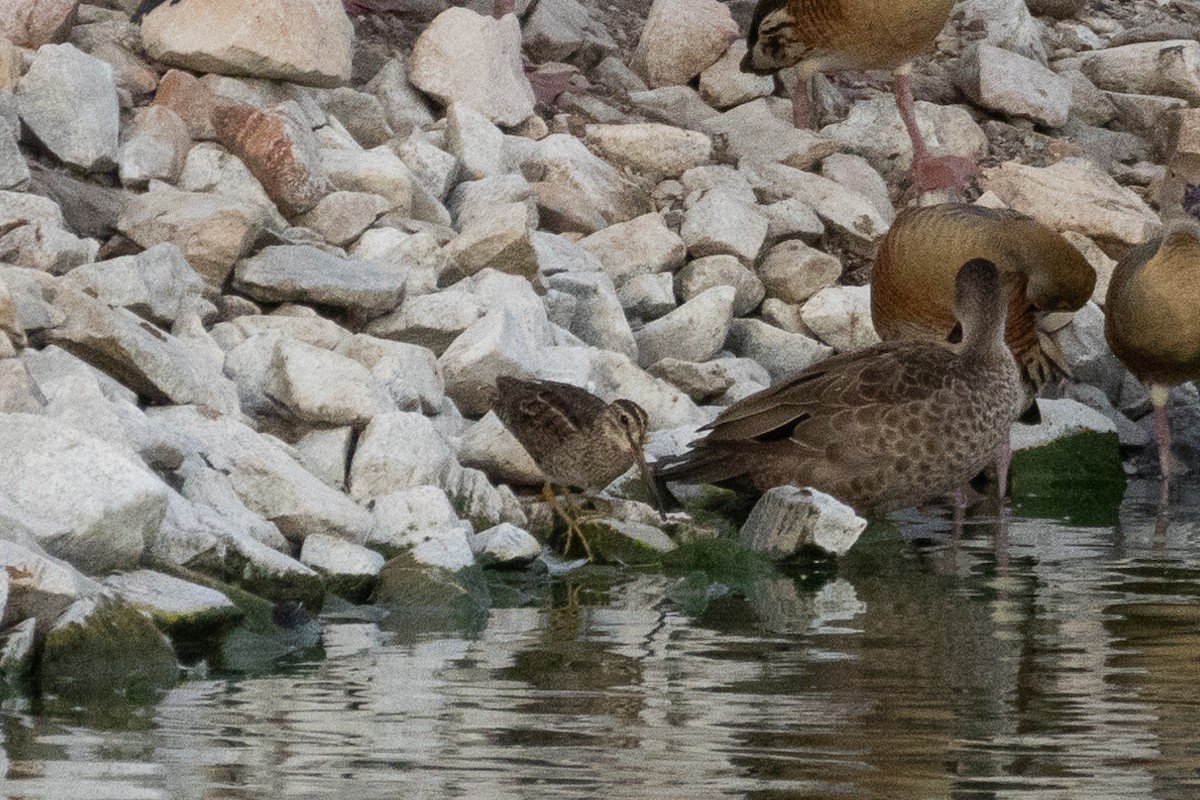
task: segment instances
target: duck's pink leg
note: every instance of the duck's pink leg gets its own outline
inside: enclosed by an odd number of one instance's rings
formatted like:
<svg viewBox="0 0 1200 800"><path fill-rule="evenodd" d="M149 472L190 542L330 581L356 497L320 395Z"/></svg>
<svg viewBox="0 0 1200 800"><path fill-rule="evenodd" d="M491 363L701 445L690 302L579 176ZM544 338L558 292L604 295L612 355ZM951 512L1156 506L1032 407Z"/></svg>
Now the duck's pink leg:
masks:
<svg viewBox="0 0 1200 800"><path fill-rule="evenodd" d="M798 78L793 88L792 98L793 110L793 125L799 129L809 129L811 125L811 111L812 75L798 69Z"/></svg>
<svg viewBox="0 0 1200 800"><path fill-rule="evenodd" d="M913 153L912 167L913 177L919 188L925 191L953 187L963 188L980 175L978 165L973 159L954 155L934 157L930 154L917 124L914 101L909 78L912 65L906 64L895 71L893 87L897 107L911 141Z"/></svg>

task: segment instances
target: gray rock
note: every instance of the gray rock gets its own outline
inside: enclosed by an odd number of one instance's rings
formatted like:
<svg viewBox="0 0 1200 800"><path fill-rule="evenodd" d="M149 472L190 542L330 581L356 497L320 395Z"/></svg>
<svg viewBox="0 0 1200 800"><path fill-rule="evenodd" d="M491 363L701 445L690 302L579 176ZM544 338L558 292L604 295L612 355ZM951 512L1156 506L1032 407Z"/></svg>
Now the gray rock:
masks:
<svg viewBox="0 0 1200 800"><path fill-rule="evenodd" d="M766 200L770 202L788 197L799 198L812 207L822 219L860 246L870 244L890 227L890 220L881 213L870 199L827 178L780 164L761 164L754 167L754 172L765 186Z"/></svg>
<svg viewBox="0 0 1200 800"><path fill-rule="evenodd" d="M17 96L21 118L42 143L62 161L86 171L111 169L115 165L118 151L119 107L114 72L108 64L67 44L41 46L18 85Z"/></svg>
<svg viewBox="0 0 1200 800"><path fill-rule="evenodd" d="M809 246L798 240L786 240L773 247L757 266L756 273L764 285L767 296L792 304L801 304L825 287L835 286L842 272L842 264L837 258Z"/></svg>
<svg viewBox="0 0 1200 800"><path fill-rule="evenodd" d="M617 125L589 125L586 129L586 140L589 145L614 164L640 172L673 177L683 174L688 169L707 163L712 158L712 141L701 133L659 123L627 124Z"/></svg>
<svg viewBox="0 0 1200 800"><path fill-rule="evenodd" d="M417 39L408 62L409 76L412 84L444 105L457 102L475 109L499 125L514 126L533 113L534 95L522 68L520 27L515 16L509 15L497 20L460 8L450 8L438 16Z"/></svg>
<svg viewBox="0 0 1200 800"><path fill-rule="evenodd" d="M1076 312L1070 324L1054 332L1051 337L1059 349L1076 380L1093 385L1103 390L1110 400L1119 406L1122 381L1127 372L1109 349L1105 340L1103 313L1097 305L1090 302Z"/></svg>
<svg viewBox="0 0 1200 800"><path fill-rule="evenodd" d="M960 63L956 79L958 85L968 97L985 108L1012 116L1023 117L1056 128L1066 123L1071 105L1071 84L1067 79L1054 73L1040 63L1015 53L984 42L971 49Z"/></svg>
<svg viewBox="0 0 1200 800"><path fill-rule="evenodd" d="M460 468L452 465L444 477L445 488L454 506L463 518L471 523L475 529L484 529L503 522L508 522L520 526L528 525L528 521L517 498L507 486L495 487L481 470L469 468Z"/></svg>
<svg viewBox="0 0 1200 800"><path fill-rule="evenodd" d="M866 286L834 286L820 290L802 306L800 313L803 323L816 337L833 348L835 352L849 352L879 343L880 339L872 324L870 304L870 288Z"/></svg>
<svg viewBox="0 0 1200 800"><path fill-rule="evenodd" d="M310 431L302 436L293 444L301 464L306 469L334 489L344 492L354 430L349 426L333 428L320 428Z"/></svg>
<svg viewBox="0 0 1200 800"><path fill-rule="evenodd" d="M262 185L241 160L214 142L198 142L188 151L183 170L178 179L177 188L189 192L201 192L241 202L248 208L257 209L260 220L273 230L283 230L288 224L265 191ZM162 185L152 181L151 187L157 190Z"/></svg>
<svg viewBox="0 0 1200 800"><path fill-rule="evenodd" d="M446 111L446 146L449 153L457 158L462 167L463 176L470 181L505 173L506 169L505 152L505 138L503 132L490 121L488 117L466 104L452 103Z"/></svg>
<svg viewBox="0 0 1200 800"><path fill-rule="evenodd" d="M118 155L119 176L124 186L143 187L151 180L160 180L172 183L177 181L183 170L192 141L186 125L175 111L161 105L151 105L138 111L132 123L127 127Z"/></svg>
<svg viewBox="0 0 1200 800"><path fill-rule="evenodd" d="M1101 90L1078 69L1070 69L1060 72L1061 76L1069 81L1071 88L1071 105L1069 115L1088 125L1104 127L1117 116L1117 109L1106 93Z"/></svg>
<svg viewBox="0 0 1200 800"><path fill-rule="evenodd" d="M167 242L152 247L134 256L126 256L81 266L69 272L65 279L76 284L108 305L123 307L160 324L168 324L174 321L191 300L210 294L211 289L202 276L193 270L177 247Z"/></svg>
<svg viewBox="0 0 1200 800"><path fill-rule="evenodd" d="M623 283L618 290L618 297L628 317L649 320L657 319L676 308L676 301L673 276L668 272L635 275Z"/></svg>
<svg viewBox="0 0 1200 800"><path fill-rule="evenodd" d="M0 360L0 413L21 413L40 414L47 401L25 366L19 359L5 357Z"/></svg>
<svg viewBox="0 0 1200 800"><path fill-rule="evenodd" d="M101 370L115 377L142 396L158 402L196 403L222 413L233 413L239 410L236 386L220 373L220 368L195 346L160 330L126 309L112 309L76 288L61 281L54 289L49 301L66 317L66 323L52 330L49 339Z"/></svg>
<svg viewBox="0 0 1200 800"><path fill-rule="evenodd" d="M745 263L754 263L768 230L768 220L752 205L722 189L714 189L706 194L689 208L685 216L680 234L693 258L722 254L729 254L737 257Z"/></svg>
<svg viewBox="0 0 1200 800"><path fill-rule="evenodd" d="M338 426L347 425L362 427L375 417L395 408L388 396L372 379L371 372L359 362L333 352L282 337L276 344L264 386L265 393L298 419L315 424Z"/></svg>
<svg viewBox="0 0 1200 800"><path fill-rule="evenodd" d="M390 202L380 195L356 192L334 191L320 199L313 209L297 218L297 223L313 230L327 242L343 248L355 241L369 226L390 209Z"/></svg>
<svg viewBox="0 0 1200 800"><path fill-rule="evenodd" d="M1007 206L1028 214L1058 230L1072 230L1096 239L1138 244L1150 239L1160 228L1159 219L1135 192L1118 184L1090 160L1071 157L1042 168L1009 162L984 170L983 189L992 191Z"/></svg>
<svg viewBox="0 0 1200 800"><path fill-rule="evenodd" d="M460 230L474 223L487 224L497 207L512 204L524 205L526 212L526 220L529 227L536 227L539 221L536 195L531 184L520 175L507 174L460 182L448 197L448 207L452 214L455 226Z"/></svg>
<svg viewBox="0 0 1200 800"><path fill-rule="evenodd" d="M427 484L440 484L445 473L455 463L453 451L427 418L417 413L405 412L392 412L376 416L361 435L349 472L350 494L356 501L365 502L399 490Z"/></svg>
<svg viewBox="0 0 1200 800"><path fill-rule="evenodd" d="M524 21L524 44L534 62L564 62L588 69L617 49L617 45L603 24L594 19L588 7L576 0L562 0L549 4L534 4Z"/></svg>
<svg viewBox="0 0 1200 800"><path fill-rule="evenodd" d="M377 576L385 563L384 556L361 545L346 541L337 537L323 534L313 534L305 538L300 554L300 562L322 574L336 578L356 578Z"/></svg>
<svg viewBox="0 0 1200 800"><path fill-rule="evenodd" d="M122 574L109 576L103 580L103 584L131 606L147 613L159 624L166 627L183 626L213 629L242 616L242 612L225 594L212 588L149 569L142 569Z"/></svg>
<svg viewBox="0 0 1200 800"><path fill-rule="evenodd" d="M308 0L281 0L266 13L245 18L236 0L215 0L206 14L195 14L186 8L162 7L142 19L141 33L148 55L155 61L172 64L196 71L252 76L317 86L343 85L350 78L353 37L353 27L341 8ZM321 31L320 46L314 46L313 31Z"/></svg>
<svg viewBox="0 0 1200 800"><path fill-rule="evenodd" d="M688 396L672 385L651 375L627 358L617 353L592 350L589 354L590 360L588 372L578 384L587 386L597 395L609 402L619 398L628 398L639 404L647 413L651 430L685 424L697 424L709 421L711 416L697 407Z"/></svg>
<svg viewBox="0 0 1200 800"><path fill-rule="evenodd" d="M470 543L477 559L482 566L518 566L526 564L539 556L542 550L540 542L527 531L509 523L502 523L470 537Z"/></svg>
<svg viewBox="0 0 1200 800"><path fill-rule="evenodd" d="M1039 398L1037 402L1041 418L1039 425L1014 425L1012 430L1011 445L1014 452L1038 448L1051 444L1059 440L1082 432L1101 433L1117 433L1117 426L1103 414L1075 400L1069 399L1051 399Z"/></svg>
<svg viewBox="0 0 1200 800"><path fill-rule="evenodd" d="M465 330L445 351L439 360L445 381L447 394L465 415L484 414L492 406L495 379L500 375L532 376L536 374L542 362L538 340L507 309L491 312Z"/></svg>
<svg viewBox="0 0 1200 800"><path fill-rule="evenodd" d="M234 274L234 287L255 299L266 302L280 302L295 301L355 309L368 314L381 314L397 308L402 300L407 273L391 266L342 258L307 245L283 245L263 249L257 255L239 262Z"/></svg>
<svg viewBox="0 0 1200 800"><path fill-rule="evenodd" d="M492 480L510 484L533 485L541 483L544 479L541 471L528 453L502 423L492 410L477 422L469 426L461 439L458 451L458 459L462 466L481 470Z"/></svg>
<svg viewBox="0 0 1200 800"><path fill-rule="evenodd" d="M886 181L868 161L860 156L844 153L835 153L822 161L821 175L866 198L890 225L895 216Z"/></svg>
<svg viewBox="0 0 1200 800"><path fill-rule="evenodd" d="M733 43L717 61L701 73L699 80L699 89L702 97L711 105L721 110L746 103L758 98L771 95L774 90L774 80L772 76L763 76L742 72L740 68L740 63L747 49L745 40L739 39Z"/></svg>
<svg viewBox="0 0 1200 800"><path fill-rule="evenodd" d="M814 546L836 555L844 555L857 540L867 524L866 520L856 515L853 509L830 496L814 489L791 486L780 486L766 492L752 510L740 533L739 540L742 545L775 558L786 558L805 546Z"/></svg>
<svg viewBox="0 0 1200 800"><path fill-rule="evenodd" d="M536 231L532 235L532 241L538 264L538 273L544 279L560 273L579 273L600 272L603 267L598 258L575 242L563 236Z"/></svg>
<svg viewBox="0 0 1200 800"><path fill-rule="evenodd" d="M702 130L705 122L718 116L719 112L706 102L696 90L687 85L672 85L646 90L632 90L629 96L630 101L639 113L649 119L682 128L693 130Z"/></svg>
<svg viewBox="0 0 1200 800"><path fill-rule="evenodd" d="M102 586L69 564L44 552L37 543L16 533L18 523L11 507L0 496L0 517L4 522L6 531L13 538L0 538L0 566L7 576L7 602L3 610L2 624L6 627L23 620L29 620L35 623L40 635L44 633L66 608L78 599L95 596L102 591ZM6 660L11 655L7 646L3 655Z"/></svg>
<svg viewBox="0 0 1200 800"><path fill-rule="evenodd" d="M581 240L579 245L598 257L604 269L618 287L633 276L675 270L683 264L687 250L684 241L667 227L660 214L648 213L626 222L612 225Z"/></svg>
<svg viewBox="0 0 1200 800"><path fill-rule="evenodd" d="M734 379L729 374L720 361L711 361L703 363L690 362L672 358L663 358L648 369L651 374L664 380L677 387L697 403L709 402L725 393L734 383Z"/></svg>
<svg viewBox="0 0 1200 800"><path fill-rule="evenodd" d="M738 35L738 29L727 6L715 0L653 0L633 56L632 67L651 87L686 83L716 61Z"/></svg>
<svg viewBox="0 0 1200 800"><path fill-rule="evenodd" d="M790 376L832 355L832 349L806 335L788 332L754 319L734 319L730 326L728 346L734 353L754 360L766 368L774 382Z"/></svg>
<svg viewBox="0 0 1200 800"><path fill-rule="evenodd" d="M892 97L880 97L855 103L847 120L823 128L821 133L837 142L844 148L878 162L890 162L898 169L909 169L912 157L911 142ZM961 106L941 105L918 100L914 103L918 126L930 150L939 155L948 154L978 159L988 153L988 138L967 109Z"/></svg>
<svg viewBox="0 0 1200 800"><path fill-rule="evenodd" d="M451 190L459 180L462 173L462 164L454 155L436 146L421 131L415 131L406 138L391 145L393 149L409 168L413 174L436 199L445 200Z"/></svg>
<svg viewBox="0 0 1200 800"><path fill-rule="evenodd" d="M535 187L544 228L555 232L572 231L591 233L612 224L625 221L650 211L652 206L649 196L624 177L612 165L590 152L582 142L569 134L552 134L537 143L535 152L522 163L522 171Z"/></svg>
<svg viewBox="0 0 1200 800"><path fill-rule="evenodd" d="M380 195L388 200L393 211L400 214L407 214L414 209L414 177L405 163L388 147L381 146L368 150L339 150L327 148L321 150L321 162L334 189Z"/></svg>
<svg viewBox="0 0 1200 800"><path fill-rule="evenodd" d="M94 260L98 250L98 243L93 240L79 238L64 229L66 223L59 205L49 198L20 192L0 192L0 231L5 231L0 237L0 250L6 263L61 275L80 265Z"/></svg>
<svg viewBox="0 0 1200 800"><path fill-rule="evenodd" d="M805 170L839 149L839 145L825 135L795 128L791 123L782 119L771 112L766 100L760 99L736 107L704 122L700 128L714 138L723 137L727 154L739 162L756 162L779 163Z"/></svg>
<svg viewBox="0 0 1200 800"><path fill-rule="evenodd" d="M666 356L688 361L703 362L715 355L722 347L730 329L735 288L727 286L719 286L706 290L668 314L644 326L635 333L639 351L639 363L648 367Z"/></svg>
<svg viewBox="0 0 1200 800"><path fill-rule="evenodd" d="M343 494L329 487L305 469L288 453L270 439L229 417L209 418L193 407L180 406L152 410L151 417L171 426L185 442L189 452L203 455L213 468L227 473L238 496L248 509L275 523L282 534L292 541L301 541L310 533L331 533L351 541L364 542L371 528L370 514Z"/></svg>
<svg viewBox="0 0 1200 800"><path fill-rule="evenodd" d="M764 284L734 256L721 254L702 257L692 261L676 274L675 278L678 294L684 302L688 301L707 289L717 286L731 286L736 289L731 313L736 317L745 316L758 307L765 295Z"/></svg>
<svg viewBox="0 0 1200 800"><path fill-rule="evenodd" d="M240 201L198 192L182 192L158 184L147 193L133 197L117 222L121 232L145 249L166 241L175 244L193 268L214 286L221 287L236 262L248 248L263 226L263 214L259 207Z"/></svg>
<svg viewBox="0 0 1200 800"><path fill-rule="evenodd" d="M434 119L426 101L409 81L405 61L399 58L391 58L366 85L365 89L375 95L382 105L387 122L394 131L400 132L413 128L423 128L433 123Z"/></svg>
<svg viewBox="0 0 1200 800"><path fill-rule="evenodd" d="M825 231L824 223L809 204L797 198L785 198L776 202L760 206L760 210L768 219L767 243L772 243L795 238L801 238L812 241L823 235Z"/></svg>
<svg viewBox="0 0 1200 800"><path fill-rule="evenodd" d="M451 282L473 275L484 269L489 268L517 275L532 276L537 273L537 261L532 242L527 207L519 203L509 203L492 209L490 214L471 221L464 225L461 233L446 246L445 253L452 267L448 270L446 281Z"/></svg>
<svg viewBox="0 0 1200 800"><path fill-rule="evenodd" d="M985 41L988 46L1005 50L1043 66L1047 61L1047 54L1043 39L1045 32L1043 26L1032 17L1026 3L1011 3L1006 0L969 0L964 6L965 21L973 27L982 27L985 34Z"/></svg>
<svg viewBox="0 0 1200 800"><path fill-rule="evenodd" d="M39 542L48 552L96 572L134 565L164 518L168 488L141 465L113 446L43 417L23 414L5 414L0 429L0 450L10 455L0 462L0 478L8 502L18 510L54 526Z"/></svg>
<svg viewBox="0 0 1200 800"><path fill-rule="evenodd" d="M611 279L604 273L560 273L549 279L548 284L551 288L566 293L575 299L574 310L565 327L585 342L599 348L621 353L635 359L637 355L637 348L634 337Z"/></svg>
<svg viewBox="0 0 1200 800"><path fill-rule="evenodd" d="M1200 43L1189 39L1175 39L1164 41L1140 42L1082 54L1080 68L1099 88L1126 94L1161 95L1183 99L1193 104L1200 103Z"/></svg>
<svg viewBox="0 0 1200 800"><path fill-rule="evenodd" d="M322 109L343 124L358 144L367 149L386 144L395 134L388 120L388 114L379 98L373 94L358 91L349 87L340 86L333 89L317 93L317 97Z"/></svg>
<svg viewBox="0 0 1200 800"><path fill-rule="evenodd" d="M369 369L373 383L383 389L398 410L436 413L444 399L444 382L434 353L427 348L407 343L389 341L363 334L358 334L338 345L337 352L354 360Z"/></svg>
<svg viewBox="0 0 1200 800"><path fill-rule="evenodd" d="M11 130L0 124L0 189L9 189L19 187L30 179L30 172L24 156L17 143L17 130Z"/></svg>

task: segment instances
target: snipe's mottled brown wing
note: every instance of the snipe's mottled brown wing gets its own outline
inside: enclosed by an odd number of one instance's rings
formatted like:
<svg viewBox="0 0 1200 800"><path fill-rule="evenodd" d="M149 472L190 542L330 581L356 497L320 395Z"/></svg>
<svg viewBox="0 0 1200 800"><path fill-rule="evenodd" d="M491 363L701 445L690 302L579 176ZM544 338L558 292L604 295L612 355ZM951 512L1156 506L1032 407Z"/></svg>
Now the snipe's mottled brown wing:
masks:
<svg viewBox="0 0 1200 800"><path fill-rule="evenodd" d="M510 377L499 377L496 382L497 392L495 410L500 419L527 449L531 449L531 442L562 443L588 427L602 412L607 404L601 399L581 388L556 381L519 379Z"/></svg>

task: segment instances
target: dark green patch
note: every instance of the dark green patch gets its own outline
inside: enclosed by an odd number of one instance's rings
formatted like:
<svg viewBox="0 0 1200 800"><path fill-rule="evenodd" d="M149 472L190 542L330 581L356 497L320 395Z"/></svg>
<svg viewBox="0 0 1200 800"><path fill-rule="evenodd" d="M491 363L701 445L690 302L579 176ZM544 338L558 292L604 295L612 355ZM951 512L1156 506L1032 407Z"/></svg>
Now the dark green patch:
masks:
<svg viewBox="0 0 1200 800"><path fill-rule="evenodd" d="M391 612L381 623L382 628L395 632L403 639L431 631L455 631L467 634L478 633L486 623L491 602L486 579L479 567L469 567L454 573L442 568L420 563L406 552L389 561L381 571L372 601Z"/></svg>
<svg viewBox="0 0 1200 800"><path fill-rule="evenodd" d="M1126 478L1120 460L1117 435L1113 433L1080 432L1044 446L1015 452L1010 470L1010 501L1015 511L1023 516L1060 520L1083 526L1108 526L1116 523L1118 509L1125 490Z"/></svg>

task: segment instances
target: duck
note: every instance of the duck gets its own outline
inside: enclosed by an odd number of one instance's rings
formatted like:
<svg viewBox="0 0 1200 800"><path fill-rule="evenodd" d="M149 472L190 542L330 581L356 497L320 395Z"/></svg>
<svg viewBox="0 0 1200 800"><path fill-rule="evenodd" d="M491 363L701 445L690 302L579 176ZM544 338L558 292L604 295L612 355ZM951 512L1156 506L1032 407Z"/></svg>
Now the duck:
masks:
<svg viewBox="0 0 1200 800"><path fill-rule="evenodd" d="M911 141L913 153L912 170L915 183L924 191L953 187L962 188L979 175L978 165L971 159L954 155L932 156L918 127L910 80L913 58L932 49L936 38L946 25L955 0L759 0L753 13L747 38L747 50L739 68L743 71L767 76L794 65L800 81L793 93L793 120L798 128L810 127L811 79L818 73L883 69L893 70L893 89L897 107Z"/></svg>
<svg viewBox="0 0 1200 800"><path fill-rule="evenodd" d="M1167 214L1163 234L1131 250L1115 266L1105 299L1105 337L1113 353L1149 391L1153 416L1153 433L1158 449L1162 486L1162 498L1165 503L1170 473L1170 432L1166 409L1170 387L1187 381L1200 379L1200 185L1188 185L1184 190L1182 208Z"/></svg>
<svg viewBox="0 0 1200 800"><path fill-rule="evenodd" d="M712 483L757 494L787 484L816 488L865 513L885 513L956 493L991 460L1019 411L1023 396L1019 368L1004 339L1006 304L998 267L987 259L973 258L962 265L955 278L954 310L963 332L962 348L957 352L929 341L892 341L829 358L771 387L738 401L721 412L683 455L656 464L660 479L686 483Z"/></svg>
<svg viewBox="0 0 1200 800"><path fill-rule="evenodd" d="M943 203L902 209L881 242L871 272L871 314L874 327L883 340L914 339L943 342L958 339L952 303L956 270L965 260L979 256L992 262L999 269L1008 302L1005 338L1020 367L1029 400L1059 371L1060 355L1048 351L1038 332L1038 317L1051 312L1076 312L1090 300L1096 285L1096 271L1078 249L1054 229L1019 211L960 203Z"/></svg>
<svg viewBox="0 0 1200 800"><path fill-rule="evenodd" d="M570 550L572 540L577 537L590 560L593 554L580 526L581 515L570 496L571 487L593 495L606 487L636 464L661 513L662 504L644 455L649 423L647 412L633 400L619 399L609 403L583 388L557 381L501 376L496 379L496 400L492 408L501 421L530 455L546 478L542 496L567 526L566 552ZM562 487L567 509L558 503L554 487Z"/></svg>

